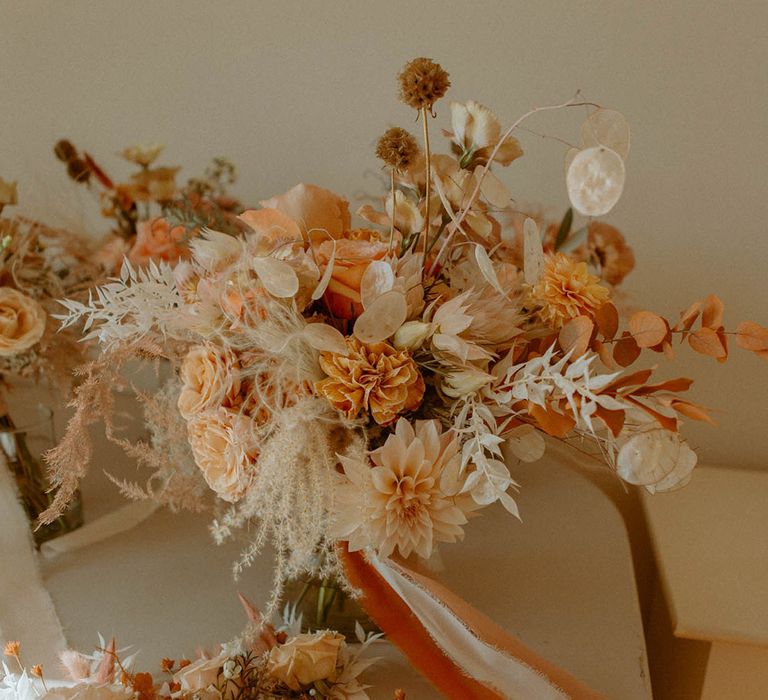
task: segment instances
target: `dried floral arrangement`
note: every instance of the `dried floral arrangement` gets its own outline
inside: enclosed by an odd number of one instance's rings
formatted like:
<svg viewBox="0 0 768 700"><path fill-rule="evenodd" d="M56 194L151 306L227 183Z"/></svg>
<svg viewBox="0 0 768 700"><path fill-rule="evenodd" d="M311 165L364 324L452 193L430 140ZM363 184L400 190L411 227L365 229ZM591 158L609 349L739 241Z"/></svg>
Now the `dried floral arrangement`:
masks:
<svg viewBox="0 0 768 700"><path fill-rule="evenodd" d="M85 300L88 288L104 281L103 271L92 260L92 245L85 236L52 227L21 216L2 217L4 207L17 204L16 183L0 180L0 451L15 477L20 496L32 522L51 505L50 485L43 466L28 447L27 425L19 425L13 389L23 379L45 384L56 395L69 398L75 378L75 370L87 360L87 345L82 343L79 328L61 329L51 316L60 310L59 299L63 296ZM67 521L79 518L74 513L35 533L38 542L68 527Z"/></svg>
<svg viewBox="0 0 768 700"><path fill-rule="evenodd" d="M110 273L119 270L124 255L136 266L144 266L151 260L174 263L189 256L188 240L206 226L236 234L243 230L234 216L243 208L227 191L236 180L236 168L227 158L215 157L201 177L190 178L185 185L178 185L176 180L180 167L155 165L165 146L158 145L125 147L119 155L136 168L124 182L115 181L88 152L80 152L69 140L61 139L54 147L55 156L65 164L68 177L92 191L98 198L103 216L112 222L112 228L96 258Z"/></svg>
<svg viewBox="0 0 768 700"><path fill-rule="evenodd" d="M37 664L27 668L22 661L20 642L6 642L4 650L3 676L0 680L0 697L9 700L72 700L79 697L94 700L187 700L203 698L225 698L229 700L319 699L336 700L368 700L367 686L362 679L362 674L379 659L370 655L371 647L381 635L367 634L359 627L355 646L347 643L342 635L329 630L301 634L301 620L289 612L281 625L264 624L257 610L242 595L241 599L250 620L259 624L261 635L246 645L225 643L214 654L200 650L198 660L162 658L155 674L136 670L136 654L127 649L118 649L113 638L109 643L99 635L99 647L90 655L67 649L59 654L65 683L46 679L42 666ZM395 700L406 700L405 691L399 690L394 693ZM9 669L8 662L17 667Z"/></svg>
<svg viewBox="0 0 768 700"><path fill-rule="evenodd" d="M81 323L104 353L86 369L67 436L48 457L59 495L44 519L56 518L83 475L89 458L86 427L110 414L110 387L127 358L167 358L178 371L172 382L145 400L154 443L126 447L154 470L146 485L121 484L128 497L152 497L171 505L200 507L206 487L218 500L212 530L220 541L247 527L251 541L234 570L241 571L271 542L277 555L271 611L278 604L284 580L312 573L349 582L375 621L449 697L468 697L467 683L539 698L539 675L583 698L590 692L514 646L492 642L502 666L521 674L506 679L472 664L479 646L504 637L485 620L474 624L437 584L415 572L440 544L460 540L467 519L497 501L517 517L511 462L538 460L546 450L545 435L596 457L623 480L657 493L682 486L691 476L697 457L678 432L684 419L710 421L707 410L682 396L693 383L685 378L654 382L651 369L629 369L649 352L674 357L674 338L722 363L728 356L728 335L740 346L768 360L768 329L749 321L726 331L722 303L714 294L689 306L675 322L647 310L622 317L615 303L617 286L635 265L632 250L618 230L602 220L622 195L630 137L623 115L580 98L528 111L504 130L493 111L474 101L450 103L449 153L433 154L428 125L451 82L443 67L419 57L398 75L402 101L415 111L423 130L421 144L403 128L388 129L376 150L390 176L390 190L379 207L368 204L357 210L366 227L353 227L347 200L319 186L302 184L239 215L243 236L206 228L189 242L190 256L173 267L162 262L138 269L126 260L118 277L98 289L88 301L65 300L64 329ZM577 142L566 153L566 186L571 206L560 222L522 213L493 167L508 167L524 154L514 132L542 110L575 110L585 115ZM459 651L434 627L432 614L457 621L468 635ZM393 600L406 603L400 620L392 617Z"/></svg>
<svg viewBox="0 0 768 700"><path fill-rule="evenodd" d="M86 237L19 216L2 218L3 207L17 204L16 185L0 180L0 320L0 373L3 377L20 376L37 380L44 379L65 392L72 383L74 369L85 361L84 345L79 342L81 336L77 329L62 330L50 316L60 311L59 299L64 297L85 299L87 290L104 279L102 272L92 260L92 245Z"/></svg>

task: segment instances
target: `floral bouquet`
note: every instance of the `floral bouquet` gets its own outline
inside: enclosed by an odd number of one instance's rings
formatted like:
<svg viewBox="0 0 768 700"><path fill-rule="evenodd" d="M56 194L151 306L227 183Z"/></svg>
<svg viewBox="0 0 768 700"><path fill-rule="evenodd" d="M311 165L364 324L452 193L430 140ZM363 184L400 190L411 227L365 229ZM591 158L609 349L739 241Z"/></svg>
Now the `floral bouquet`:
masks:
<svg viewBox="0 0 768 700"><path fill-rule="evenodd" d="M390 128L378 141L377 152L390 178L381 206L366 204L357 211L367 226L353 226L347 200L318 186L301 184L238 215L243 236L206 228L189 242L190 256L173 267L161 262L138 270L126 259L119 274L86 301L65 300L64 328L83 322L87 338L100 342L104 354L87 368L67 435L49 457L58 497L42 520L58 517L89 461L86 427L111 412L109 388L127 359L166 358L178 369L173 381L143 398L153 443L125 446L153 470L146 484L120 484L129 497L151 497L175 507L206 507L206 493L216 497L213 533L220 541L247 527L251 540L235 570L252 562L270 540L277 555L272 611L287 580L309 574L342 580L391 639L449 697L595 697L592 692L529 650L419 570L441 544L461 539L467 519L497 501L517 517L512 463L540 459L550 438L593 455L625 481L656 493L679 487L690 478L697 457L678 432L684 419L710 421L707 410L683 397L692 382L684 378L654 382L651 369L628 369L648 352L673 357L675 339L721 362L728 356L728 339L768 360L768 329L748 321L727 332L720 300L714 296L692 303L675 322L649 311L621 314L615 289L635 265L632 252L619 230L598 219L611 211L622 193L630 142L627 122L619 113L580 98L529 111L504 130L491 110L473 101L451 103L447 154L432 153L429 128L437 102L450 87L448 74L435 62L419 57L399 74L401 100L415 111L423 130L421 144L403 128ZM566 153L565 183L571 206L559 222L522 210L495 172L524 155L514 134L528 119L545 110L574 110L587 116Z"/></svg>
<svg viewBox="0 0 768 700"><path fill-rule="evenodd" d="M85 237L19 216L4 218L0 215L0 392L0 448L15 478L21 499L32 523L51 505L50 485L43 467L34 454L30 441L29 429L34 428L52 442L51 426L44 419L31 426L17 424L12 416L14 403L13 388L20 380L45 381L49 388L64 396L71 394L74 370L86 361L86 346L80 342L79 328L60 331L50 316L61 308L57 300L64 296L86 299L85 290L103 280L102 270L91 260L91 244ZM79 504L45 527L36 530L35 537L38 543L75 527L81 523ZM0 214L6 206L17 204L16 184L0 180Z"/></svg>

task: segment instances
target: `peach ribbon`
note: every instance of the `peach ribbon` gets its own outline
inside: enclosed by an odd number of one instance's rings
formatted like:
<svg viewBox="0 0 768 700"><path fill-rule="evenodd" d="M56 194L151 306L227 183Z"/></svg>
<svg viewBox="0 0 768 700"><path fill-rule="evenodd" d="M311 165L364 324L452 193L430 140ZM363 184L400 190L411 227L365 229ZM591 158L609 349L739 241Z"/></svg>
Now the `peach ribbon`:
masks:
<svg viewBox="0 0 768 700"><path fill-rule="evenodd" d="M526 647L473 607L432 579L417 573L391 560L349 551L346 544L339 547L339 554L350 582L362 592L361 604L391 641L402 650L414 666L446 697L460 699L496 700L507 698L530 700L598 700L602 697L568 674Z"/></svg>

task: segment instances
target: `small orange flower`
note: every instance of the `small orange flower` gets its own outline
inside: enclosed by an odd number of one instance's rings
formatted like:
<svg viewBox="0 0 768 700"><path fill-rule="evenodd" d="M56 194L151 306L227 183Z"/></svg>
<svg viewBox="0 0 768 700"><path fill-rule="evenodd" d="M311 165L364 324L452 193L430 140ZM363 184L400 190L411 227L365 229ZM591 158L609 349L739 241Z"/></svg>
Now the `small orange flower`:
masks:
<svg viewBox="0 0 768 700"><path fill-rule="evenodd" d="M5 656L18 658L20 654L20 641L11 641L5 644L4 651Z"/></svg>
<svg viewBox="0 0 768 700"><path fill-rule="evenodd" d="M154 700L155 696L154 682L151 674L147 673L138 673L133 676L131 683L132 688L138 695L138 700Z"/></svg>
<svg viewBox="0 0 768 700"><path fill-rule="evenodd" d="M541 306L540 315L543 321L557 330L570 320L581 315L592 316L595 310L609 300L609 290L599 284L599 278L589 273L586 263L577 261L562 252L548 256L541 277L531 290L532 300Z"/></svg>
<svg viewBox="0 0 768 700"><path fill-rule="evenodd" d="M35 665L31 667L30 671L32 675L38 678L42 678L43 674L42 669L42 665L40 664L35 664Z"/></svg>
<svg viewBox="0 0 768 700"><path fill-rule="evenodd" d="M182 669L190 665L191 661L188 659L181 659L179 662L179 668Z"/></svg>
<svg viewBox="0 0 768 700"><path fill-rule="evenodd" d="M612 285L618 285L633 270L635 263L634 253L619 230L612 226L598 221L594 221L589 224L587 245L591 254L597 259L600 265L602 278Z"/></svg>
<svg viewBox="0 0 768 700"><path fill-rule="evenodd" d="M425 389L424 382L415 363L407 351L399 351L386 343L365 344L353 337L347 339L349 353L345 355L332 353L320 353L320 366L329 377L317 383L316 390L337 409L344 412L348 418L354 418L363 410L369 410L375 422L384 426L395 420L400 413L416 409L422 400Z"/></svg>
<svg viewBox="0 0 768 700"><path fill-rule="evenodd" d="M173 659L163 658L161 662L161 671L168 673L172 673L175 665L175 661Z"/></svg>

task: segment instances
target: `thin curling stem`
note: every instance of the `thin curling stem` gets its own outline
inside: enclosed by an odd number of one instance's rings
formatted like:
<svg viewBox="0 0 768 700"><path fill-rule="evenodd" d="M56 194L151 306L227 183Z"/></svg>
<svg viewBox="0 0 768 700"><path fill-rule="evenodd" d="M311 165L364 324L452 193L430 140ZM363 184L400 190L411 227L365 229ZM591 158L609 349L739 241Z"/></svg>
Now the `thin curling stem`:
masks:
<svg viewBox="0 0 768 700"><path fill-rule="evenodd" d="M391 256L394 240L394 229L395 231L394 221L396 208L395 189L395 168L391 168L390 175L391 192L392 202L392 213L390 219L390 231L389 244L387 254Z"/></svg>
<svg viewBox="0 0 768 700"><path fill-rule="evenodd" d="M422 267L422 272L426 261L426 248L429 236L430 218L431 180L431 159L428 124L429 111L426 107L422 107L421 112L423 123L423 128L425 155L425 195L426 199L425 210L424 243L424 257Z"/></svg>

